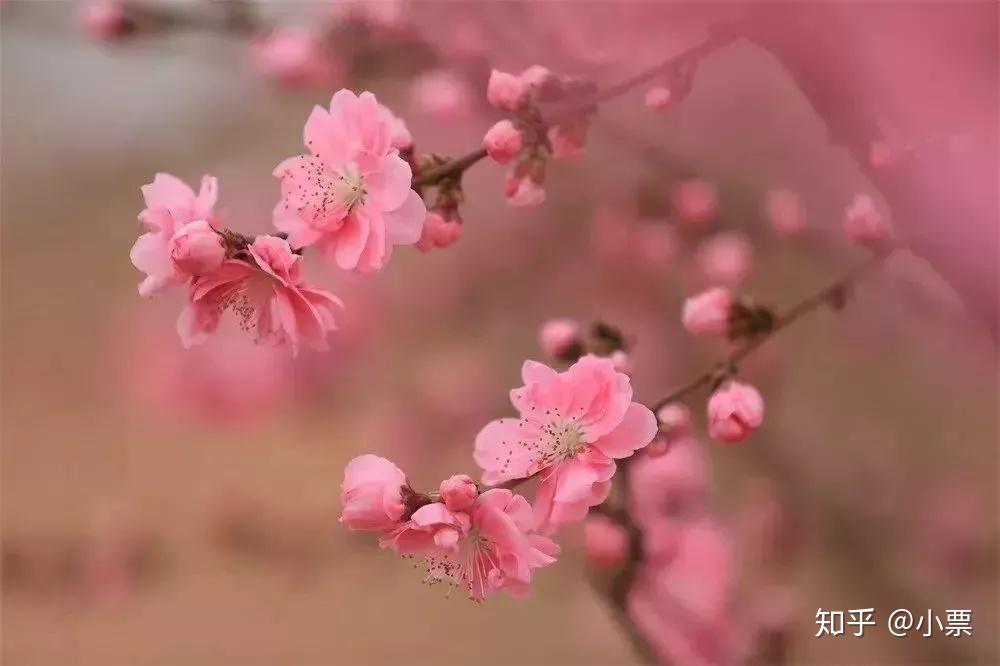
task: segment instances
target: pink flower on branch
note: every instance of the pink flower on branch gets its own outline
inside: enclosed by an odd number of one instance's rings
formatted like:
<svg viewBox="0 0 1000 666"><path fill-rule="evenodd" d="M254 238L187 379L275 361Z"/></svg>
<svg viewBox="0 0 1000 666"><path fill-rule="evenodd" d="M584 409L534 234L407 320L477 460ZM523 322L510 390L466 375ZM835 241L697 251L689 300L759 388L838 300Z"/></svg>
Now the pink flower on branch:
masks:
<svg viewBox="0 0 1000 666"><path fill-rule="evenodd" d="M531 506L525 498L505 489L491 489L478 496L467 512L450 510L444 503L426 504L415 511L410 519L383 537L381 545L407 556L422 556L426 562L426 582L444 582L466 590L471 599L479 601L502 590L520 598L527 595L534 570L555 563L560 548L550 539L535 533L535 522Z"/></svg>
<svg viewBox="0 0 1000 666"><path fill-rule="evenodd" d="M404 511L403 491L408 485L405 474L397 466L387 459L373 455L368 454L352 459L345 469L341 492L342 513L339 520L352 530L383 531L394 528L402 518Z"/></svg>
<svg viewBox="0 0 1000 666"><path fill-rule="evenodd" d="M723 287L716 287L686 299L683 305L682 320L684 326L692 335L707 336L724 336L728 334L730 326L729 322L731 310L734 304L734 300L729 290Z"/></svg>
<svg viewBox="0 0 1000 666"><path fill-rule="evenodd" d="M349 90L340 90L332 98L329 111L316 106L305 125L304 140L311 154L287 158L273 172L282 182L282 199L274 210L274 225L286 234L293 249L314 245L330 260L342 269L368 273L381 269L388 260L394 245L414 244L419 240L426 212L422 199L411 187L412 173L409 165L393 146L393 139L399 133L398 120L367 91L358 96Z"/></svg>
<svg viewBox="0 0 1000 666"><path fill-rule="evenodd" d="M182 283L192 276L192 268L203 268L212 262L208 256L214 252L200 233L196 242L197 250L189 245L196 228L189 227L183 232L181 230L197 220L203 222L196 229L202 231L209 227L217 197L217 179L204 175L198 195L182 181L170 174L158 173L152 182L141 187L146 206L138 217L148 231L139 237L129 253L134 266L147 275L138 288L141 296L150 296L165 287ZM198 259L194 261L187 250L197 251ZM175 234L182 235L176 241Z"/></svg>
<svg viewBox="0 0 1000 666"><path fill-rule="evenodd" d="M512 74L496 70L492 70L487 87L487 98L490 104L497 108L509 111L516 111L522 108L528 101L529 83L522 77Z"/></svg>
<svg viewBox="0 0 1000 666"><path fill-rule="evenodd" d="M519 155L524 145L521 133L510 120L497 121L486 133L483 140L483 144L490 158L498 164L503 165L507 164Z"/></svg>
<svg viewBox="0 0 1000 666"><path fill-rule="evenodd" d="M750 385L731 380L713 393L708 402L707 408L710 436L717 441L729 444L741 442L754 430L762 425L764 412L764 401L758 390Z"/></svg>
<svg viewBox="0 0 1000 666"><path fill-rule="evenodd" d="M632 390L628 376L616 370L610 359L587 355L561 373L535 361L526 361L522 369L523 387L511 391L511 401L521 417L493 420L476 437L474 458L484 471L483 481L490 485L540 474L541 480L535 502L535 513L541 531L551 533L561 525L583 520L589 507L601 503L607 496L616 467L614 459L627 457L651 442L657 431L656 418L647 407L632 401Z"/></svg>
<svg viewBox="0 0 1000 666"><path fill-rule="evenodd" d="M195 277L190 283L187 304L178 321L178 329L182 342L186 347L203 342L207 336L217 330L222 313L229 309L237 315L244 330L254 330L257 341L276 345L288 344L296 354L301 342L321 351L327 348L326 333L335 329L334 310L343 306L341 301L327 291L311 287L303 281L301 274L301 256L293 253L287 241L273 236L259 236L247 249L248 259L231 259L224 261L218 270L207 275Z"/></svg>

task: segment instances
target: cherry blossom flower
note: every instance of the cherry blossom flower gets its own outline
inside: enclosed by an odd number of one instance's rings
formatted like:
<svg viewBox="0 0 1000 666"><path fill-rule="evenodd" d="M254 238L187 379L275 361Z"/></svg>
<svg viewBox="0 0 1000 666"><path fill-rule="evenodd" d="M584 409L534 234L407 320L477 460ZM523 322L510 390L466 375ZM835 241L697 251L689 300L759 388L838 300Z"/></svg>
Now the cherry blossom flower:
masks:
<svg viewBox="0 0 1000 666"><path fill-rule="evenodd" d="M250 58L256 70L286 86L329 86L343 74L343 68L330 49L325 48L322 39L311 31L301 27L292 26L277 28L252 40L250 44Z"/></svg>
<svg viewBox="0 0 1000 666"><path fill-rule="evenodd" d="M804 209L801 199L794 191L787 189L776 189L768 192L764 208L765 215L773 232L780 236L789 237L801 234L805 228L805 216Z"/></svg>
<svg viewBox="0 0 1000 666"><path fill-rule="evenodd" d="M178 229L171 239L168 245L169 256L176 268L191 275L202 275L210 273L220 266L225 257L226 251L221 242L219 234L204 220L196 220Z"/></svg>
<svg viewBox="0 0 1000 666"><path fill-rule="evenodd" d="M451 246L462 237L462 225L456 214L450 214L447 218L439 212L433 210L428 212L423 227L420 238L416 244L418 250L425 253L435 248L444 249Z"/></svg>
<svg viewBox="0 0 1000 666"><path fill-rule="evenodd" d="M472 102L472 96L465 81L454 72L444 69L435 69L422 74L415 79L410 88L410 97L415 109L439 121L447 121L456 120L468 115Z"/></svg>
<svg viewBox="0 0 1000 666"><path fill-rule="evenodd" d="M706 496L710 485L710 470L706 452L699 442L689 437L681 437L672 443L665 454L657 456L641 455L630 463L630 482L629 511L636 524L644 528L660 516L665 514L674 516L688 512L693 507L700 505Z"/></svg>
<svg viewBox="0 0 1000 666"><path fill-rule="evenodd" d="M686 299L683 305L682 320L684 326L692 335L709 336L725 336L729 330L729 314L734 302L730 291L723 287L716 287Z"/></svg>
<svg viewBox="0 0 1000 666"><path fill-rule="evenodd" d="M880 213L874 200L868 195L860 194L855 196L845 212L843 223L843 230L846 236L855 243L861 245L876 245L890 239L892 235L892 229L887 219Z"/></svg>
<svg viewBox="0 0 1000 666"><path fill-rule="evenodd" d="M491 489L478 496L468 512L451 511L442 502L421 506L410 519L382 538L381 545L406 556L423 556L426 567L426 582L442 581L465 590L471 599L480 601L502 590L514 596L524 597L528 592L534 570L554 563L559 552L558 546L548 538L535 533L535 522L530 504L525 498L505 489Z"/></svg>
<svg viewBox="0 0 1000 666"><path fill-rule="evenodd" d="M130 256L133 265L148 276L139 284L139 294L148 297L167 286L184 283L192 274L176 263L172 257L172 250L178 250L186 241L180 240L172 246L175 235L184 227L196 221L210 222L217 197L217 180L210 176L203 176L198 195L181 180L169 174L157 173L152 182L141 187L146 207L139 215L139 219L148 231L139 237L131 249ZM205 251L205 244L199 241L200 251Z"/></svg>
<svg viewBox="0 0 1000 666"><path fill-rule="evenodd" d="M608 518L598 515L587 518L584 524L584 547L588 560L596 566L602 568L608 568L616 566L624 560L628 549L628 534L624 528Z"/></svg>
<svg viewBox="0 0 1000 666"><path fill-rule="evenodd" d="M647 107L655 111L665 111L670 109L673 105L673 97L670 89L664 86L654 86L647 91L644 100Z"/></svg>
<svg viewBox="0 0 1000 666"><path fill-rule="evenodd" d="M739 443L763 423L764 405L763 398L757 389L750 385L731 380L711 394L707 407L710 436L717 441L724 443Z"/></svg>
<svg viewBox="0 0 1000 666"><path fill-rule="evenodd" d="M507 174L505 181L505 193L508 204L515 207L531 207L541 205L545 200L545 190L531 176L521 176L512 171Z"/></svg>
<svg viewBox="0 0 1000 666"><path fill-rule="evenodd" d="M487 151L489 157L498 164L505 165L518 156L524 145L521 133L510 120L497 121L486 133L483 140L483 144Z"/></svg>
<svg viewBox="0 0 1000 666"><path fill-rule="evenodd" d="M713 235L702 243L697 252L696 259L699 269L709 283L736 286L743 284L749 276L753 263L753 247L744 233L728 231Z"/></svg>
<svg viewBox="0 0 1000 666"><path fill-rule="evenodd" d="M404 512L404 504L403 493L408 484L405 474L392 462L382 457L368 454L353 458L345 468L344 479L341 488L341 502L343 506L340 521L352 530L387 531L397 526L401 520Z"/></svg>
<svg viewBox="0 0 1000 666"><path fill-rule="evenodd" d="M367 91L358 96L348 90L340 90L332 98L329 111L316 106L305 125L304 140L311 153L286 159L273 172L282 182L282 200L274 209L274 226L286 233L293 249L314 245L329 259L342 269L368 273L381 269L389 258L394 245L413 244L419 240L426 212L422 198L411 189L412 172L409 165L390 144L397 129L396 118Z"/></svg>
<svg viewBox="0 0 1000 666"><path fill-rule="evenodd" d="M519 419L507 418L490 422L476 437L474 459L484 471L483 481L489 485L542 473L534 508L541 532L551 533L559 526L584 519L589 507L600 503L607 497L616 467L614 459L627 457L651 442L657 431L656 418L647 407L632 401L632 390L628 376L616 370L610 359L586 355L561 374L539 362L526 361L522 369L523 387L511 391L511 400L520 415Z"/></svg>
<svg viewBox="0 0 1000 666"><path fill-rule="evenodd" d="M487 98L490 104L497 108L509 111L516 111L523 107L527 101L528 85L522 77L493 69L491 73L487 87Z"/></svg>
<svg viewBox="0 0 1000 666"><path fill-rule="evenodd" d="M578 321L568 318L554 318L543 323L539 330L539 346L546 355L552 358L561 358L575 348L580 348L580 327Z"/></svg>
<svg viewBox="0 0 1000 666"><path fill-rule="evenodd" d="M301 341L318 350L327 349L326 333L335 329L333 311L343 306L340 300L328 292L306 285L301 275L301 256L293 253L287 241L273 236L259 236L247 249L249 260L233 259L224 261L218 270L210 274L196 277L191 281L187 304L178 321L178 329L182 342L186 347L203 342L206 337L217 329L222 311L231 310L240 318L242 329L255 331L257 341L278 345L287 343L296 354Z"/></svg>
<svg viewBox="0 0 1000 666"><path fill-rule="evenodd" d="M442 502L451 511L467 511L474 503L478 495L478 489L474 481L468 475L454 475L441 483L439 489Z"/></svg>

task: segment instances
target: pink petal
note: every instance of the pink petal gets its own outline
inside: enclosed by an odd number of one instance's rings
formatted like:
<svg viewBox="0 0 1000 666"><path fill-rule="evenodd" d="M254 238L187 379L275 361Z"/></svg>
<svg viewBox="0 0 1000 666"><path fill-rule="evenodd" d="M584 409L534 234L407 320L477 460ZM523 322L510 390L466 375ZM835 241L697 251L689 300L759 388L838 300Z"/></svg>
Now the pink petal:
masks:
<svg viewBox="0 0 1000 666"><path fill-rule="evenodd" d="M410 245L415 243L420 239L427 214L425 203L419 194L409 189L405 199L399 207L393 210L382 212L387 227L390 241L395 245Z"/></svg>
<svg viewBox="0 0 1000 666"><path fill-rule="evenodd" d="M650 409L636 402L631 402L621 422L612 431L593 442L593 446L611 458L625 458L650 443L656 435L658 428L656 417Z"/></svg>

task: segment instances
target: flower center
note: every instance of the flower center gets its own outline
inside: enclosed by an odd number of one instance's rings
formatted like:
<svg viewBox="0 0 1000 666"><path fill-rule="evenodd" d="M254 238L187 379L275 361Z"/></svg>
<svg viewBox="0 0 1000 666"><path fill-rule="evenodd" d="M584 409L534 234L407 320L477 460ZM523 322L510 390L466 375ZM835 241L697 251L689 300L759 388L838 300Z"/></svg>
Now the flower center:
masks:
<svg viewBox="0 0 1000 666"><path fill-rule="evenodd" d="M542 427L542 434L543 444L540 448L541 458L541 467L549 466L575 457L586 450L585 433L583 429L576 421L571 420L563 422L552 422Z"/></svg>
<svg viewBox="0 0 1000 666"><path fill-rule="evenodd" d="M349 167L340 176L339 180L334 184L334 195L337 202L343 209L345 213L349 213L357 206L363 205L367 193L364 186L364 180L360 173Z"/></svg>

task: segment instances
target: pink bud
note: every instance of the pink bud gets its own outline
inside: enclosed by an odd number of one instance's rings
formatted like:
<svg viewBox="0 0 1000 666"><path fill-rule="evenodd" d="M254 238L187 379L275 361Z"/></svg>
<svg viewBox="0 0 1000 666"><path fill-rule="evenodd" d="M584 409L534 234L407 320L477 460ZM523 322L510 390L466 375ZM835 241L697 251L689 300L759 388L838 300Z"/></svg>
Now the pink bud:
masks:
<svg viewBox="0 0 1000 666"><path fill-rule="evenodd" d="M580 326L575 320L567 318L556 318L544 322L539 331L539 344L543 352L551 358L561 358L579 344Z"/></svg>
<svg viewBox="0 0 1000 666"><path fill-rule="evenodd" d="M295 27L284 27L275 29L265 35L253 39L250 44L250 54L253 66L262 74L287 86L327 86L341 76L341 65L324 47L319 37L306 29Z"/></svg>
<svg viewBox="0 0 1000 666"><path fill-rule="evenodd" d="M598 567L605 568L613 567L621 563L625 558L628 548L628 536L626 530L606 517L597 515L586 519L584 526L584 540L585 552L591 563Z"/></svg>
<svg viewBox="0 0 1000 666"><path fill-rule="evenodd" d="M735 286L743 284L749 276L753 262L753 250L749 240L744 234L737 232L723 232L714 235L702 243L698 250L696 260L698 266L708 283Z"/></svg>
<svg viewBox="0 0 1000 666"><path fill-rule="evenodd" d="M552 72L546 67L539 65L534 65L522 71L520 78L527 86L542 86L553 76Z"/></svg>
<svg viewBox="0 0 1000 666"><path fill-rule="evenodd" d="M404 512L404 505L402 491L407 482L404 473L389 460L373 455L367 454L352 459L345 468L345 475L341 490L342 511L340 521L353 530L370 530L377 531L391 529L399 522Z"/></svg>
<svg viewBox="0 0 1000 666"><path fill-rule="evenodd" d="M169 250L170 258L180 271L193 275L205 275L217 269L225 257L225 249L222 244L219 236L212 228L207 221L198 220L183 226L174 234L169 243Z"/></svg>
<svg viewBox="0 0 1000 666"><path fill-rule="evenodd" d="M425 253L435 248L442 249L449 247L460 239L462 234L462 225L457 215L453 215L448 218L443 217L439 212L432 210L427 213L420 238L416 244L417 249Z"/></svg>
<svg viewBox="0 0 1000 666"><path fill-rule="evenodd" d="M805 227L805 221L804 208L798 195L793 191L786 189L775 189L768 193L765 205L765 215L773 232L779 236L788 237L801 234Z"/></svg>
<svg viewBox="0 0 1000 666"><path fill-rule="evenodd" d="M441 483L439 489L442 501L450 511L467 511L472 507L478 495L478 490L474 481L468 475L454 475Z"/></svg>
<svg viewBox="0 0 1000 666"><path fill-rule="evenodd" d="M675 187L671 195L672 203L681 220L695 226L701 226L716 216L718 205L718 197L715 185L707 181L694 179L682 182Z"/></svg>
<svg viewBox="0 0 1000 666"><path fill-rule="evenodd" d="M494 107L510 111L515 111L523 107L527 100L527 85L519 76L496 70L492 70L488 83L487 96L489 103Z"/></svg>
<svg viewBox="0 0 1000 666"><path fill-rule="evenodd" d="M713 288L685 300L683 307L682 320L684 326L691 334L704 336L715 335L727 335L729 328L729 312L733 305L733 298L728 289L721 287Z"/></svg>
<svg viewBox="0 0 1000 666"><path fill-rule="evenodd" d="M521 133L510 120L504 119L493 125L484 136L483 143L490 158L500 165L505 165L515 158L521 151L523 147L523 139Z"/></svg>
<svg viewBox="0 0 1000 666"><path fill-rule="evenodd" d="M713 393L708 402L707 409L710 436L717 441L724 443L739 443L763 423L764 402L760 393L752 386L731 380Z"/></svg>
<svg viewBox="0 0 1000 666"><path fill-rule="evenodd" d="M869 195L860 194L855 196L845 213L843 224L843 231L854 243L862 245L872 245L880 243L888 239L892 236L891 226L878 210L873 199Z"/></svg>
<svg viewBox="0 0 1000 666"><path fill-rule="evenodd" d="M124 4L121 0L87 0L80 9L77 18L79 25L90 38L96 41L108 42L120 38L132 30L134 26L126 14Z"/></svg>
<svg viewBox="0 0 1000 666"><path fill-rule="evenodd" d="M883 168L891 165L893 158L892 150L888 142L881 140L875 140L870 143L869 148L869 164L875 168Z"/></svg>
<svg viewBox="0 0 1000 666"><path fill-rule="evenodd" d="M589 123L586 119L581 119L552 126L547 131L547 137L554 157L558 159L569 159L583 155Z"/></svg>
<svg viewBox="0 0 1000 666"><path fill-rule="evenodd" d="M666 111L672 107L672 95L669 88L662 86L655 86L647 91L645 98L645 105L649 108L655 111Z"/></svg>
<svg viewBox="0 0 1000 666"><path fill-rule="evenodd" d="M466 116L471 105L471 95L465 81L449 70L440 69L427 72L416 78L411 85L410 93L414 108L438 120L452 120Z"/></svg>
<svg viewBox="0 0 1000 666"><path fill-rule="evenodd" d="M656 414L660 427L660 432L671 434L682 434L686 433L690 430L691 422L691 417L690 410L683 403L669 403L658 410Z"/></svg>
<svg viewBox="0 0 1000 666"><path fill-rule="evenodd" d="M540 205L545 202L545 190L531 178L518 176L513 172L508 172L505 181L505 194L509 205L516 207L528 207Z"/></svg>
<svg viewBox="0 0 1000 666"><path fill-rule="evenodd" d="M630 356L623 350L620 349L615 351L609 356L616 370L626 374L631 374L634 369Z"/></svg>

